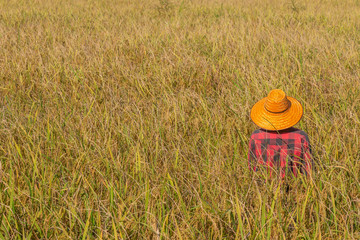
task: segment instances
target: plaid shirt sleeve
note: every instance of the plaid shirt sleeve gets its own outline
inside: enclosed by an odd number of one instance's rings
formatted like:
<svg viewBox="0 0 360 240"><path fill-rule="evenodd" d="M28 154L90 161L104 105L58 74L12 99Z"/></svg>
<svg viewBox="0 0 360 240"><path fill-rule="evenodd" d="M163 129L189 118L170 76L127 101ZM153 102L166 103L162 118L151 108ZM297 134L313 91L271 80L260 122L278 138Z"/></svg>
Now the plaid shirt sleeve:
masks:
<svg viewBox="0 0 360 240"><path fill-rule="evenodd" d="M255 154L255 142L251 137L249 143L248 161L248 165L250 170L252 170L256 171L256 164L257 160L256 160L257 158Z"/></svg>
<svg viewBox="0 0 360 240"><path fill-rule="evenodd" d="M303 163L303 169L305 170L304 173L308 175L309 174L311 174L313 166L313 161L311 147L308 136L304 133L303 132L304 136L302 139L302 145Z"/></svg>
<svg viewBox="0 0 360 240"><path fill-rule="evenodd" d="M256 134L260 131L258 130L257 130L251 135L249 143L248 160L248 166L250 170L256 171L257 170L256 166L257 167L258 158L256 152L256 148L257 150L256 144L254 138L255 134Z"/></svg>

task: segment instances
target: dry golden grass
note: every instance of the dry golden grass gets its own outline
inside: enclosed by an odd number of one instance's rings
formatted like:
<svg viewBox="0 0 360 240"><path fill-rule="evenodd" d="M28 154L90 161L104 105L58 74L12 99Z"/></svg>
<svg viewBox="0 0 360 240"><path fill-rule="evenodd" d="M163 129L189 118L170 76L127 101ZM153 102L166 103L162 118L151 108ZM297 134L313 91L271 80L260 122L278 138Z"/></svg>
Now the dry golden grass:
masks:
<svg viewBox="0 0 360 240"><path fill-rule="evenodd" d="M193 1L140 0L66 1L0 1L0 239L314 239L360 239L360 233L360 141L360 80L360 1L334 0L297 1L293 0ZM259 186L247 169L247 145L250 134L256 127L249 118L250 107L272 88L281 88L304 103L305 114L299 126L308 133L314 150L316 172L313 180L289 180L293 186L288 194L275 180Z"/></svg>

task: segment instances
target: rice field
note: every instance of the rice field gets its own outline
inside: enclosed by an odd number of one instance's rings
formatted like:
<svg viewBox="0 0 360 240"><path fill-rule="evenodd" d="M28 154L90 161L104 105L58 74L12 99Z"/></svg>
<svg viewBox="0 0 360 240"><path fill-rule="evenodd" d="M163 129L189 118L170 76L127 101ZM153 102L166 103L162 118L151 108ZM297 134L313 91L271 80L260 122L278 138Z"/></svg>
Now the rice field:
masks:
<svg viewBox="0 0 360 240"><path fill-rule="evenodd" d="M0 0L0 239L299 239L360 239L360 0L222 0L98 0L61 1L28 0ZM304 105L304 116L297 126L308 133L313 149L315 169L313 178L286 179L284 185L275 179L266 180L249 172L247 163L248 141L251 134L257 127L250 121L251 106L274 88L281 88L290 96L297 98Z"/></svg>

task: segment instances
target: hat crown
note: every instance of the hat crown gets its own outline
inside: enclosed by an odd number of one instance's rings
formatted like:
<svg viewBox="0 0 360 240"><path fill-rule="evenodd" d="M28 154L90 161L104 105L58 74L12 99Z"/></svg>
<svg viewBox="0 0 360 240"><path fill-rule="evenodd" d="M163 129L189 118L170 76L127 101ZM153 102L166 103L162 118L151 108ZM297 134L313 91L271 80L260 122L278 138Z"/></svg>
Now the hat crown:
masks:
<svg viewBox="0 0 360 240"><path fill-rule="evenodd" d="M285 92L280 89L275 89L271 91L270 92L265 102L265 107L267 111L274 113L280 113L285 111L290 107L291 103L287 98Z"/></svg>

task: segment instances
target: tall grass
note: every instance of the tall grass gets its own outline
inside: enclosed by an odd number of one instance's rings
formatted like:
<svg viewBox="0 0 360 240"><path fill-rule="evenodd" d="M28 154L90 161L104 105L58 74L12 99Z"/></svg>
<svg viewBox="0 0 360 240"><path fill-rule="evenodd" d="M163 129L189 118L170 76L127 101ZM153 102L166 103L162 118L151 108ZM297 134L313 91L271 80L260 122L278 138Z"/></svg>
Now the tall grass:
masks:
<svg viewBox="0 0 360 240"><path fill-rule="evenodd" d="M0 1L0 239L315 239L360 239L360 153L359 149L360 87L359 75L360 63L360 1L317 0L313 1L257 0L199 1L113 0L91 1ZM248 138L255 127L249 116L251 106L272 88L280 88L303 103L305 114L298 127L308 132L313 147L316 169L313 179L289 179L290 190L276 181L261 182L260 178L250 174L247 165Z"/></svg>

